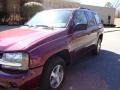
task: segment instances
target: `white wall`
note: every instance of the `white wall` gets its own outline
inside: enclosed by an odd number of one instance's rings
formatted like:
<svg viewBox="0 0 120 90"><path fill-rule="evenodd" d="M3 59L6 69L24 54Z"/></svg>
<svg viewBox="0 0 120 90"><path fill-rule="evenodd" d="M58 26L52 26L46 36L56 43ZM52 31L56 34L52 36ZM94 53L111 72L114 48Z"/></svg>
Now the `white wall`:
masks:
<svg viewBox="0 0 120 90"><path fill-rule="evenodd" d="M80 7L80 3L72 2L67 1L63 0L44 0L43 5L44 5L46 9L55 8L75 8Z"/></svg>
<svg viewBox="0 0 120 90"><path fill-rule="evenodd" d="M88 8L97 12L98 12L99 15L104 22L104 24L108 24L108 16L111 16L111 24L114 24L115 16L115 8L98 7L96 6L85 5L75 2L71 2L64 0L43 0L43 4L45 7L45 9L60 8L76 8L81 7Z"/></svg>
<svg viewBox="0 0 120 90"><path fill-rule="evenodd" d="M114 8L100 7L87 5L81 5L81 7L89 8L90 9L96 11L101 18L104 22L104 24L108 24L108 16L111 16L111 24L114 24L115 18L115 13L116 9Z"/></svg>

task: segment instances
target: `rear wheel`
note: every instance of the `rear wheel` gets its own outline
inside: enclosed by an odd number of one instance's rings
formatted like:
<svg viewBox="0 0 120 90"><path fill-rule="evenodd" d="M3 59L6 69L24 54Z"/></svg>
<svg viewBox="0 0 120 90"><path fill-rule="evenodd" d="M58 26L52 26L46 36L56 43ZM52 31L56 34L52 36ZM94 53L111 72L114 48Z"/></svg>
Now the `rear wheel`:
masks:
<svg viewBox="0 0 120 90"><path fill-rule="evenodd" d="M103 40L99 39L95 48L93 51L94 56L95 55L98 55L101 49L101 45L102 41Z"/></svg>
<svg viewBox="0 0 120 90"><path fill-rule="evenodd" d="M63 59L59 57L55 57L50 60L49 61L46 65L44 70L43 73L42 81L41 85L41 89L39 90L58 90L62 84L65 72L64 73L65 69L65 63Z"/></svg>

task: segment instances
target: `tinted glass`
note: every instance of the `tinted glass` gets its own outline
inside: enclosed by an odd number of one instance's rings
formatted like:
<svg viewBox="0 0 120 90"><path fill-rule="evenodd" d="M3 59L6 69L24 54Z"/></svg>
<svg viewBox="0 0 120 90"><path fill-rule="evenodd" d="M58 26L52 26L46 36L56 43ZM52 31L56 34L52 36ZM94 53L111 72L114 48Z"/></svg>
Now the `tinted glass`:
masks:
<svg viewBox="0 0 120 90"><path fill-rule="evenodd" d="M93 26L96 25L96 21L94 16L93 13L89 12L87 12L88 19L89 23L89 26Z"/></svg>
<svg viewBox="0 0 120 90"><path fill-rule="evenodd" d="M75 25L80 24L87 24L87 19L85 15L84 11L77 11L75 14L74 23Z"/></svg>
<svg viewBox="0 0 120 90"><path fill-rule="evenodd" d="M43 11L39 13L38 13L30 20L25 24L27 25L33 26L44 25L54 27L66 27L67 24L72 13L72 10L45 10L47 11Z"/></svg>
<svg viewBox="0 0 120 90"><path fill-rule="evenodd" d="M101 20L97 14L94 14L97 24L101 24Z"/></svg>

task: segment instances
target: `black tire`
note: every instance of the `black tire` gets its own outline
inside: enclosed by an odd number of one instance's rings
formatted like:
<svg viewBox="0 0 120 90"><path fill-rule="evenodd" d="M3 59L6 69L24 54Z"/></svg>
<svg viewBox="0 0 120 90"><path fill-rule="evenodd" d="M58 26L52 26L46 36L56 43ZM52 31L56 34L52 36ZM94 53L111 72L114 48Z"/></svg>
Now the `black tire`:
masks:
<svg viewBox="0 0 120 90"><path fill-rule="evenodd" d="M98 55L100 51L101 47L102 40L99 38L97 42L97 45L96 45L94 50L92 51L93 55Z"/></svg>
<svg viewBox="0 0 120 90"><path fill-rule="evenodd" d="M54 57L47 62L47 64L45 65L44 71L43 71L42 80L41 80L40 90L58 90L61 86L63 82L63 79L64 79L64 74L62 80L58 87L55 87L53 88L51 83L52 83L52 78L51 78L52 77L52 74L53 72L55 73L56 71L54 72L55 69L56 68L57 71L57 68L56 67L60 66L63 67L63 72L65 74L65 63L64 60L61 57L56 56ZM62 70L61 70L62 71ZM61 75L61 74L60 75ZM62 77L62 76L61 76ZM53 79L54 79L54 78ZM51 83L50 83L51 82ZM54 83L55 83L55 82Z"/></svg>

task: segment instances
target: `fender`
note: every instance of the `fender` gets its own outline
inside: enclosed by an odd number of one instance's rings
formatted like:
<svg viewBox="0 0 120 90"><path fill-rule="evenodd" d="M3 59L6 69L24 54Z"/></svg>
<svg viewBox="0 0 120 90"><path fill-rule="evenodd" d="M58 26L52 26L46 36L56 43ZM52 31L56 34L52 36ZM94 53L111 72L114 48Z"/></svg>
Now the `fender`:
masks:
<svg viewBox="0 0 120 90"><path fill-rule="evenodd" d="M48 41L50 42L43 43L45 44L34 46L36 47L32 49L29 51L30 57L31 55L30 60L30 68L33 68L41 66L45 64L45 63L48 59L50 57L63 50L68 49L68 43L67 45L68 39L69 39L67 33L65 36L61 35L60 33L58 34L62 36L60 36L60 38L55 39Z"/></svg>

